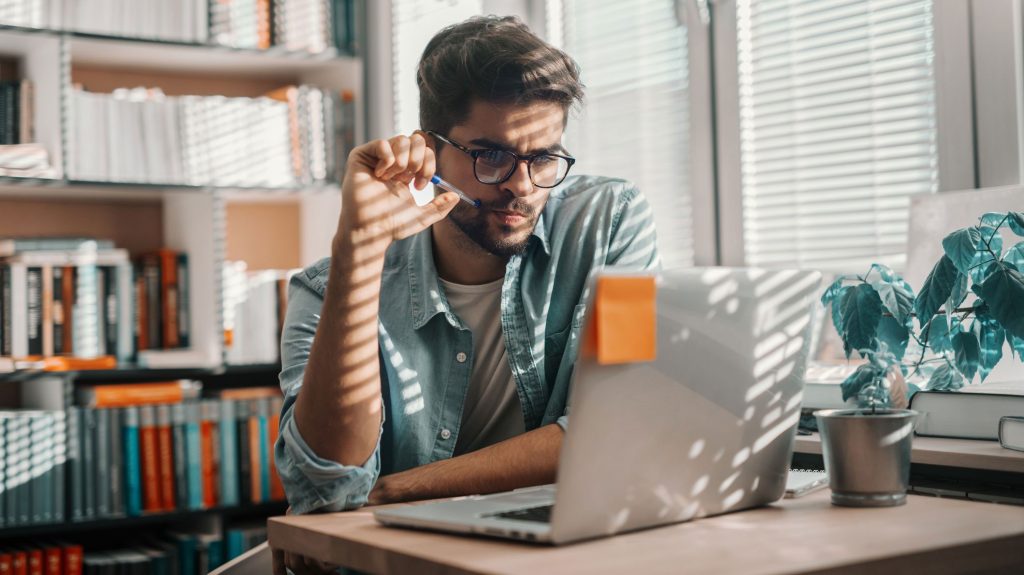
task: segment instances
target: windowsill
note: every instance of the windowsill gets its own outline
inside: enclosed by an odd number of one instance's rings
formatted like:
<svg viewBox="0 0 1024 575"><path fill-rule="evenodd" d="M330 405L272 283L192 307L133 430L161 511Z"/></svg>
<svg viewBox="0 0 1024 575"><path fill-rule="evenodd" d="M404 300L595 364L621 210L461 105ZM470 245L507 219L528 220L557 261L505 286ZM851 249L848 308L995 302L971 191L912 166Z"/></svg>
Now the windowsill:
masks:
<svg viewBox="0 0 1024 575"><path fill-rule="evenodd" d="M957 439L914 436L911 459L912 463L950 467L1018 473L1024 473L1024 452L1002 448L997 441ZM796 453L811 454L821 454L820 436L816 433L809 436L797 436L794 449Z"/></svg>

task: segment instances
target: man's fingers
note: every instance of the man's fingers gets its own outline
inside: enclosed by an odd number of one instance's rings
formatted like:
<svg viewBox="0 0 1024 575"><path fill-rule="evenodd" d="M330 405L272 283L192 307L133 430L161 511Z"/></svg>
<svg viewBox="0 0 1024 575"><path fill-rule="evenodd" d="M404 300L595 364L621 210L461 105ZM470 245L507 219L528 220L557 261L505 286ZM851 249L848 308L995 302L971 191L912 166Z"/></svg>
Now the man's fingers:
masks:
<svg viewBox="0 0 1024 575"><path fill-rule="evenodd" d="M406 171L409 163L409 152L411 145L409 138L405 136L396 136L388 140L394 157L394 161L384 172L380 178L383 180L389 180Z"/></svg>
<svg viewBox="0 0 1024 575"><path fill-rule="evenodd" d="M400 239L410 236L432 225L447 216L459 201L458 196L451 192L447 192L432 199L429 203L417 208L404 211L395 223L395 227L398 232L396 236Z"/></svg>
<svg viewBox="0 0 1024 575"><path fill-rule="evenodd" d="M416 179L415 183L416 189L423 189L436 172L436 157L433 150L427 146L424 151L424 155L421 169Z"/></svg>
<svg viewBox="0 0 1024 575"><path fill-rule="evenodd" d="M390 142L380 139L374 147L375 154L378 159L375 169L375 175L380 179L394 163L395 159Z"/></svg>

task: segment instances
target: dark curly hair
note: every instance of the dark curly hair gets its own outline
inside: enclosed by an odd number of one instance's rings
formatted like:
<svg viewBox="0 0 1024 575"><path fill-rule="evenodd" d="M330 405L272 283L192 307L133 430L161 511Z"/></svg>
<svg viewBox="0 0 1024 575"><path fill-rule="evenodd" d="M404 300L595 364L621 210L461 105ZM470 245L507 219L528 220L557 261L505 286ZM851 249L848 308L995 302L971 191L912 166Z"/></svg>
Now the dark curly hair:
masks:
<svg viewBox="0 0 1024 575"><path fill-rule="evenodd" d="M568 117L569 108L583 101L584 87L579 78L579 67L570 56L534 35L525 24L515 17L486 16L473 18L446 28L433 37L424 50L417 72L417 82L420 92L420 124L422 129L445 134L468 117L473 99L496 103L526 104L542 101L560 104Z"/></svg>

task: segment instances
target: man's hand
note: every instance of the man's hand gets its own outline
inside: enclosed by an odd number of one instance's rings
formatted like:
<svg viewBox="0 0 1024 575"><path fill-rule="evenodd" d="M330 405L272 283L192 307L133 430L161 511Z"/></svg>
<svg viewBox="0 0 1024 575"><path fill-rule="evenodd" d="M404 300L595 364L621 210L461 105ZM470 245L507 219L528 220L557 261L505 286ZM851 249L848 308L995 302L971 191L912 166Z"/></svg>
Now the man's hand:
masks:
<svg viewBox="0 0 1024 575"><path fill-rule="evenodd" d="M342 188L342 211L337 234L350 234L357 244L365 241L380 242L386 245L393 241L410 236L423 230L445 217L458 202L458 196L449 192L439 195L426 205L418 206L409 190L410 182L419 190L424 188L435 173L436 165L434 152L428 146L422 133L417 132L409 136L399 135L386 140L377 140L355 148L350 155Z"/></svg>

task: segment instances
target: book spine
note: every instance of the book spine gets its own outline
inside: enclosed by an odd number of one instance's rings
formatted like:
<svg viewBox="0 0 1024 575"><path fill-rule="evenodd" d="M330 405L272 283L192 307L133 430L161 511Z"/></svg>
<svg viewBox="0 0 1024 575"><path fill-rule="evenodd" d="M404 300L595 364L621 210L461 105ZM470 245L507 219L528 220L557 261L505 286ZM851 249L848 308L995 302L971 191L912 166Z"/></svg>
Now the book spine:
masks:
<svg viewBox="0 0 1024 575"><path fill-rule="evenodd" d="M65 337L64 278L65 268L61 266L57 266L52 269L52 281L51 285L52 303L52 342L54 355L63 355L65 352Z"/></svg>
<svg viewBox="0 0 1024 575"><path fill-rule="evenodd" d="M8 460L9 454L7 443L6 428L5 421L6 417L0 413L0 490L6 491L7 487ZM7 525L6 508L6 496L0 496L0 529Z"/></svg>
<svg viewBox="0 0 1024 575"><path fill-rule="evenodd" d="M74 300L75 296L76 268L73 266L65 266L63 270L62 279L62 314L64 323L63 330L63 334L62 353L69 355L74 355L73 341L74 339L73 335L74 329L73 316Z"/></svg>
<svg viewBox="0 0 1024 575"><path fill-rule="evenodd" d="M69 483L68 472L68 458L67 454L68 444L68 414L66 410L52 412L54 427L53 431L54 443L53 491L50 498L53 510L53 522L64 522L67 517L67 487Z"/></svg>
<svg viewBox="0 0 1024 575"><path fill-rule="evenodd" d="M110 421L110 431L109 435L110 441L109 451L110 455L109 485L110 513L114 516L125 516L125 502L124 481L125 477L124 466L124 438L122 430L124 425L124 409L108 409Z"/></svg>
<svg viewBox="0 0 1024 575"><path fill-rule="evenodd" d="M158 444L158 459L160 483L161 507L166 510L172 510L176 508L175 496L173 450L170 406L166 404L156 405L157 434Z"/></svg>
<svg viewBox="0 0 1024 575"><path fill-rule="evenodd" d="M4 416L4 434L7 447L7 457L5 463L5 491L4 495L5 503L5 526L17 526L20 522L17 514L18 476L20 472L20 460L22 448L20 434L20 419L15 413Z"/></svg>
<svg viewBox="0 0 1024 575"><path fill-rule="evenodd" d="M29 575L44 575L44 568L43 553L42 549L36 549L38 548L28 550L28 571Z"/></svg>
<svg viewBox="0 0 1024 575"><path fill-rule="evenodd" d="M143 511L159 511L161 507L157 437L154 405L140 406L140 445L142 470L143 506Z"/></svg>
<svg viewBox="0 0 1024 575"><path fill-rule="evenodd" d="M253 459L258 462L259 476L258 488L259 497L257 501L261 502L270 500L271 487L270 483L268 443L269 434L268 427L268 419L269 403L268 399L264 398L256 401L257 409L257 441L255 453L258 456Z"/></svg>
<svg viewBox="0 0 1024 575"><path fill-rule="evenodd" d="M124 477L126 506L126 511L129 516L141 516L143 495L142 491L142 474L139 431L140 415L138 407L126 407L123 412L122 423L122 430L124 454Z"/></svg>
<svg viewBox="0 0 1024 575"><path fill-rule="evenodd" d="M47 356L54 356L53 310L54 309L53 286L53 266L49 265L45 265L41 267L41 321L42 343L42 355Z"/></svg>
<svg viewBox="0 0 1024 575"><path fill-rule="evenodd" d="M102 313L104 324L104 355L118 356L118 341L120 317L119 301L117 295L117 277L116 268L112 266L102 266L101 271L103 276Z"/></svg>
<svg viewBox="0 0 1024 575"><path fill-rule="evenodd" d="M133 360L135 353L134 327L135 323L134 312L133 279L131 263L124 262L115 268L116 281L117 319L116 356L119 362L129 362Z"/></svg>
<svg viewBox="0 0 1024 575"><path fill-rule="evenodd" d="M44 549L44 571L45 575L62 575L62 555L61 550L58 546L47 545Z"/></svg>
<svg viewBox="0 0 1024 575"><path fill-rule="evenodd" d="M42 288L42 267L31 266L26 269L27 309L27 315L28 355L39 356L43 354L43 349Z"/></svg>
<svg viewBox="0 0 1024 575"><path fill-rule="evenodd" d="M222 505L238 505L239 501L238 492L238 484L239 480L238 469L237 429L236 425L235 402L226 398L219 401L220 406L219 437L221 446L220 453L220 492Z"/></svg>
<svg viewBox="0 0 1024 575"><path fill-rule="evenodd" d="M78 521L84 519L84 467L82 447L82 410L77 407L68 407L67 412L68 450L68 462L70 473L68 505L72 521Z"/></svg>
<svg viewBox="0 0 1024 575"><path fill-rule="evenodd" d="M65 544L62 549L63 553L64 575L83 575L83 558L84 552L82 546L75 544Z"/></svg>
<svg viewBox="0 0 1024 575"><path fill-rule="evenodd" d="M200 425L199 402L192 401L186 404L186 435L187 447L186 451L188 460L187 468L189 488L189 509L203 509L202 474Z"/></svg>
<svg viewBox="0 0 1024 575"><path fill-rule="evenodd" d="M83 517L88 518L95 517L96 502L94 485L95 477L94 467L96 462L95 453L95 446L96 410L92 409L81 409L82 425L81 436L82 444L84 512Z"/></svg>
<svg viewBox="0 0 1024 575"><path fill-rule="evenodd" d="M150 258L143 261L143 276L145 284L145 300L147 307L147 338L150 349L160 349L164 348L161 323L163 304L161 296L161 280L160 276L161 270L159 260Z"/></svg>
<svg viewBox="0 0 1024 575"><path fill-rule="evenodd" d="M270 482L271 487L270 496L271 500L278 501L284 501L286 497L281 479L276 466L275 453L275 447L279 434L280 413L283 407L283 398L275 398L270 401L268 420L268 453L267 457L269 462Z"/></svg>
<svg viewBox="0 0 1024 575"><path fill-rule="evenodd" d="M7 281L10 291L9 295L4 299L10 303L9 307L10 315L10 350L8 355L18 357L28 355L28 333L26 265L20 264L13 264L8 267Z"/></svg>
<svg viewBox="0 0 1024 575"><path fill-rule="evenodd" d="M252 472L250 452L249 423L249 401L237 401L236 408L238 459L238 472L239 498L240 502L252 502Z"/></svg>
<svg viewBox="0 0 1024 575"><path fill-rule="evenodd" d="M162 330L163 348L178 348L180 344L179 339L178 316L179 310L177 274L178 269L177 254L169 250L160 250L160 278L162 309Z"/></svg>
<svg viewBox="0 0 1024 575"><path fill-rule="evenodd" d="M13 561L12 559L12 575L27 575L28 571L28 555L26 551L22 549L17 549L12 552Z"/></svg>
<svg viewBox="0 0 1024 575"><path fill-rule="evenodd" d="M108 517L110 513L110 489L109 485L110 461L110 409L97 409L95 411L96 425L94 438L95 444L95 462L94 469L95 475L96 513L98 517Z"/></svg>
<svg viewBox="0 0 1024 575"><path fill-rule="evenodd" d="M31 522L35 524L48 523L52 521L52 511L49 507L50 497L52 493L52 483L51 466L53 450L50 428L52 421L48 413L36 413L29 417L31 429L30 483L31 497Z"/></svg>
<svg viewBox="0 0 1024 575"><path fill-rule="evenodd" d="M217 423L214 417L214 410L218 407L216 402L202 401L201 406L201 421L200 425L203 503L204 508L211 508L217 506L217 488L215 462L215 440Z"/></svg>
<svg viewBox="0 0 1024 575"><path fill-rule="evenodd" d="M6 265L0 264L0 357L9 357L12 355L11 342L11 336L13 331L11 310L12 300L10 267Z"/></svg>
<svg viewBox="0 0 1024 575"><path fill-rule="evenodd" d="M13 567L13 555L9 552L3 550L0 554L0 575L11 575Z"/></svg>
<svg viewBox="0 0 1024 575"><path fill-rule="evenodd" d="M178 319L177 323L178 331L178 342L180 347L185 348L190 347L191 337L191 326L189 276L188 254L184 252L177 254L177 301Z"/></svg>
<svg viewBox="0 0 1024 575"><path fill-rule="evenodd" d="M149 334L149 317L148 313L149 307L146 289L146 284L144 276L140 273L141 267L136 267L133 281L134 289L134 303L133 307L134 313L134 330L133 330L135 349L139 351L150 349Z"/></svg>
<svg viewBox="0 0 1024 575"><path fill-rule="evenodd" d="M189 508L188 480L187 465L187 451L185 403L171 404L171 412L174 452L176 499L176 508L184 510Z"/></svg>

